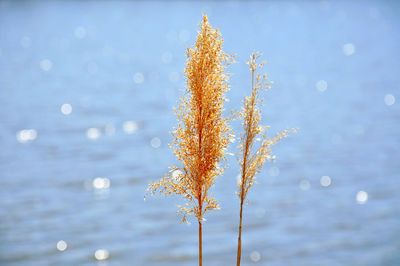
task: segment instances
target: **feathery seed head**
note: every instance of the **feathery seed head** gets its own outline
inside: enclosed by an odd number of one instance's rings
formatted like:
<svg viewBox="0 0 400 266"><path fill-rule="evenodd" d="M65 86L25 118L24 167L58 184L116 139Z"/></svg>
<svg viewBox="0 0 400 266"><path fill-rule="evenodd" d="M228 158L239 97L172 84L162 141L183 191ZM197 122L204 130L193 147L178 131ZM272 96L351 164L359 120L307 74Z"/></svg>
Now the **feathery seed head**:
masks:
<svg viewBox="0 0 400 266"><path fill-rule="evenodd" d="M200 223L204 220L203 214L208 210L220 208L218 204L212 197L210 189L214 184L217 176L223 172L224 168L219 166L219 162L225 158L226 149L232 137L231 130L228 124L230 118L223 117L223 110L226 92L229 88L228 83L228 75L225 71L232 58L222 50L223 40L219 31L212 28L206 15L203 15L203 20L194 46L186 50L187 59L185 71L186 85L185 94L181 98L178 106L175 110L178 120L178 126L172 131L173 140L172 147L175 155L182 165L178 179L172 174L165 177L149 186L149 190L153 192L158 191L165 195L174 194L183 196L188 203L184 206L180 206L179 213L183 214L186 221L186 215L194 215Z"/></svg>
<svg viewBox="0 0 400 266"><path fill-rule="evenodd" d="M268 126L264 127L260 126L261 114L259 107L262 103L263 99L258 98L261 89L268 89L272 83L267 81L266 73L262 75L257 74L254 81L255 73L257 69L263 67L264 63L257 64L257 60L260 58L261 54L256 53L252 53L248 62L249 67L252 74L252 91L250 96L245 97L243 107L239 115L241 117L244 133L241 138L241 142L239 148L242 154L241 158L239 160L241 175L238 184L239 190L238 194L241 199L244 200L251 186L256 183L255 178L256 174L260 172L266 160L275 160L275 158L272 154L271 147L285 137L287 137L289 132L295 132L296 129L287 130L287 129L277 134L275 137L267 138L265 131ZM254 149L254 143L259 139L259 134L263 134L263 140L258 149Z"/></svg>

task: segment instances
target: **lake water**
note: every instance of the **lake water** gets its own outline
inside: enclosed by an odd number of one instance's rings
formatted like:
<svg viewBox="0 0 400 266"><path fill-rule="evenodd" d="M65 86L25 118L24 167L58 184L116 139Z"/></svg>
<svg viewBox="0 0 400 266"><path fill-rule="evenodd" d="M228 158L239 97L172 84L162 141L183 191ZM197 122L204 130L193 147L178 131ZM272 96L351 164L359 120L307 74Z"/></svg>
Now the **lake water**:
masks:
<svg viewBox="0 0 400 266"><path fill-rule="evenodd" d="M197 265L197 224L181 225L176 205L182 202L179 198L144 197L148 183L162 177L176 161L168 144L171 140L170 131L177 121L172 108L183 91L186 48L194 43L203 11L207 13L212 25L219 28L225 41L224 51L237 54L236 63L228 69L232 74L226 109L238 109L244 96L249 93L250 74L245 63L251 51L261 51L267 63L264 69L274 83L271 90L264 93L263 123L271 126L271 135L290 126L300 130L274 147L276 162L267 164L257 178L259 182L250 191L244 213L242 265L349 265L400 265L400 74L400 4L396 1L326 1L244 2L178 1L169 3L140 1L109 2L103 1L0 1L0 265ZM239 201L235 195L238 167L235 157L229 157L229 167L218 180L213 193L221 205L221 210L207 212L203 232L204 265L235 265ZM233 126L238 135L241 122L235 121ZM231 145L230 152L236 153L237 142Z"/></svg>

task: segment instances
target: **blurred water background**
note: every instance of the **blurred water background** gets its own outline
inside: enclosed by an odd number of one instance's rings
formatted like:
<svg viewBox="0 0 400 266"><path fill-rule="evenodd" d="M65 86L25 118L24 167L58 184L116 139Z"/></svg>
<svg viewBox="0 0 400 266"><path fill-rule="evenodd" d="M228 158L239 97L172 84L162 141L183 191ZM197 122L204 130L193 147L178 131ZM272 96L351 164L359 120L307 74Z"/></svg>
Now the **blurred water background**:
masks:
<svg viewBox="0 0 400 266"><path fill-rule="evenodd" d="M182 225L175 205L183 202L178 198L144 197L147 184L163 176L176 161L168 145L171 141L170 132L177 121L172 109L184 88L185 49L194 43L203 11L207 13L213 26L219 28L225 41L225 52L237 54L236 63L228 69L232 74L226 109L238 108L244 95L249 94L250 74L245 63L251 51L261 51L268 64L263 68L274 83L272 89L264 93L263 123L271 126L271 135L288 127L300 127L299 131L273 148L277 161L267 164L250 193L244 214L243 265L400 265L400 150L400 74L400 5L398 1L268 1L264 2L196 1L157 2L151 1L0 1L0 265L197 265L197 224ZM239 203L235 194L238 166L234 157L229 157L229 169L218 179L214 192L223 209L207 212L203 234L204 265L235 265ZM237 120L233 125L237 133L241 128ZM232 144L230 152L236 152L237 142Z"/></svg>

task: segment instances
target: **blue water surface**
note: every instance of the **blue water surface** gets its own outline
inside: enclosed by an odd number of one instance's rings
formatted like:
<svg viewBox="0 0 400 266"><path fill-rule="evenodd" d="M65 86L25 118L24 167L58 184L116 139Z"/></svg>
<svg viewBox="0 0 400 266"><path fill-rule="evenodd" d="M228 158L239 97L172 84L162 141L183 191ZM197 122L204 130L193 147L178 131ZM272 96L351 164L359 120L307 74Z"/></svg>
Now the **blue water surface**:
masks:
<svg viewBox="0 0 400 266"><path fill-rule="evenodd" d="M250 73L245 63L251 51L260 51L267 63L264 69L274 83L271 89L263 93L264 100L262 125L270 125L270 136L286 128L298 127L299 131L274 147L275 162L266 164L249 194L244 216L242 265L319 265L400 265L400 35L399 2L395 1L181 1L172 2L136 1L0 1L0 265L197 265L197 223L192 219L190 225L181 224L176 205L183 203L180 198L145 197L147 184L162 177L176 160L168 145L171 141L170 132L177 122L172 108L183 93L185 84L184 73L186 48L193 45L203 13L207 14L212 25L220 30L225 41L224 51L236 54L236 63L228 68L232 75L226 105L226 115L232 109L237 110L250 89ZM213 193L221 205L221 210L207 212L203 230L204 265L235 265L239 204L236 194L238 166L235 156L228 156L229 168L218 179ZM239 137L240 120L231 123ZM237 141L228 150L237 154Z"/></svg>

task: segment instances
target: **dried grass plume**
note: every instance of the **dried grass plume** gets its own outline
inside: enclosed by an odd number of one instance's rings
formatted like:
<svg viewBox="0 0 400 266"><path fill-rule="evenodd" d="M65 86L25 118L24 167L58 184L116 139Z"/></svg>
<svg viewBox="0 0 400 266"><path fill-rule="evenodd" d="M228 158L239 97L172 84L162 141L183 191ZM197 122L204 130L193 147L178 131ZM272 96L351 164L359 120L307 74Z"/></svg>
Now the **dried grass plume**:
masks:
<svg viewBox="0 0 400 266"><path fill-rule="evenodd" d="M257 63L257 58L258 60L261 54L253 53L247 63L250 69L252 78L251 84L252 88L251 95L244 98L244 105L239 115L242 120L242 124L244 132L241 138L239 147L241 154L239 161L240 169L240 178L238 184L239 189L238 194L240 198L240 215L237 260L237 266L240 266L241 248L242 214L243 210L243 204L249 190L256 182L255 177L261 170L265 161L271 160L275 159L272 153L271 147L281 140L282 138L287 137L289 132L295 132L297 129L287 129L277 134L271 138L267 138L266 131L267 127L263 127L259 125L261 118L261 113L259 107L263 102L262 98L260 99L259 94L261 90L270 88L271 82L268 82L265 73L264 75L256 74L257 69L262 67L264 63ZM260 135L262 136L261 143L258 148L254 147Z"/></svg>
<svg viewBox="0 0 400 266"><path fill-rule="evenodd" d="M222 50L223 40L218 30L211 28L207 16L203 14L203 18L195 45L187 50L187 59L185 71L186 83L186 91L175 111L179 123L172 133L173 139L172 148L177 158L181 163L182 167L172 166L170 173L158 181L149 185L149 189L153 194L157 191L165 195L173 194L182 196L186 202L178 211L183 214L182 221L186 221L186 215L192 215L197 218L199 226L199 265L202 265L202 224L206 211L219 208L217 201L211 196L211 187L216 183L216 177L223 173L223 168L219 167L219 162L225 159L225 152L232 134L228 124L229 118L224 118L223 114L224 108L225 94L229 88L227 81L229 76L225 71L232 58Z"/></svg>

